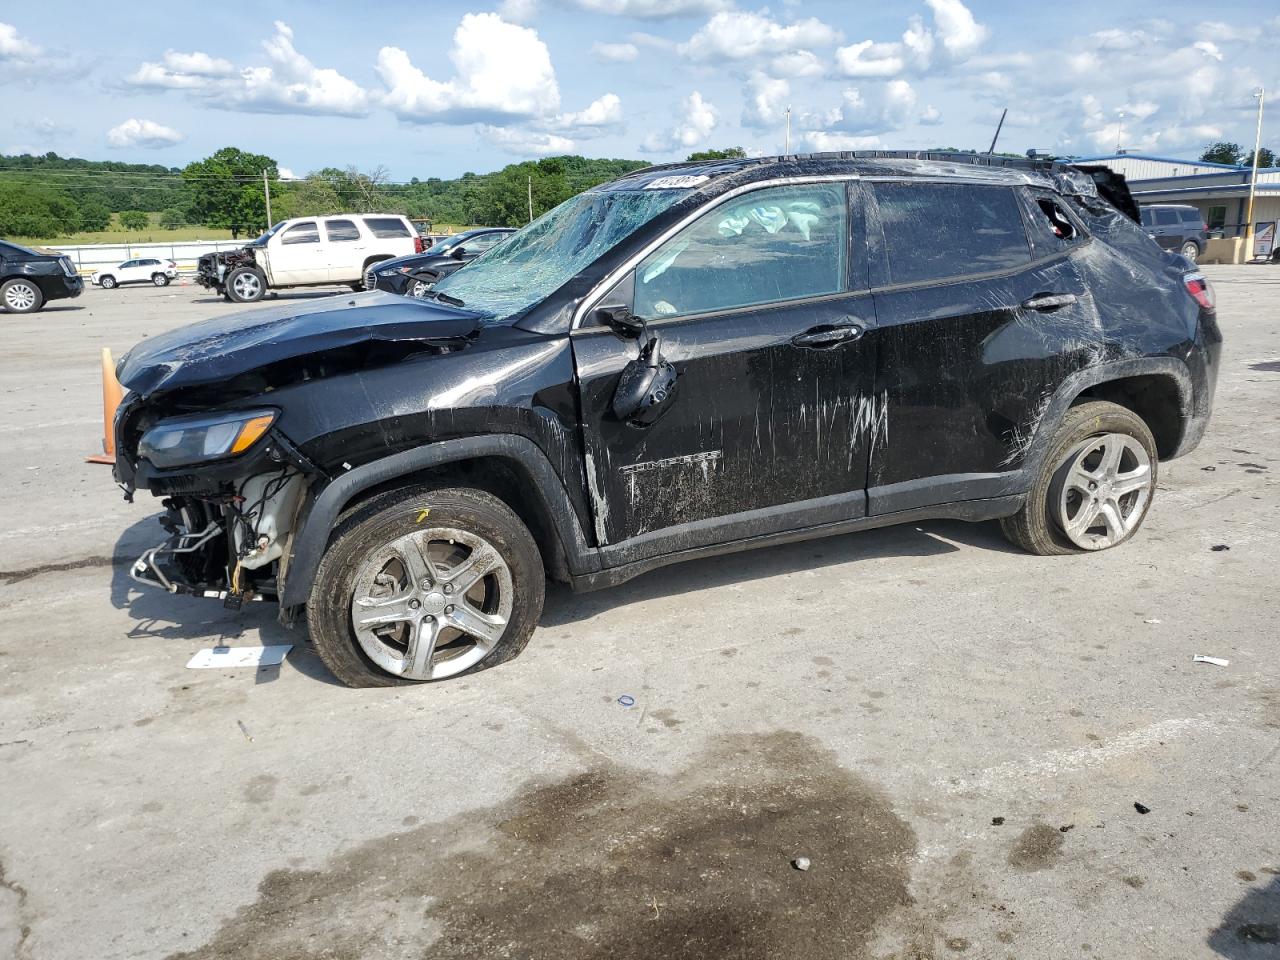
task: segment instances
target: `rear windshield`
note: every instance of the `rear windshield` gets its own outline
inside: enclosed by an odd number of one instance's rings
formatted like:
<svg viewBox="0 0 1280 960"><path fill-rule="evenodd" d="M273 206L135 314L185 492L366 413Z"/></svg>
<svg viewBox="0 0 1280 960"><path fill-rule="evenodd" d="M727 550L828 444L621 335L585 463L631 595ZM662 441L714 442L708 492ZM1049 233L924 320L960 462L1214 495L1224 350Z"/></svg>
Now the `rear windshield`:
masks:
<svg viewBox="0 0 1280 960"><path fill-rule="evenodd" d="M364 217L364 222L376 237L383 238L411 237L412 235L406 223L398 218L388 217Z"/></svg>
<svg viewBox="0 0 1280 960"><path fill-rule="evenodd" d="M11 242L0 242L0 256L11 256L15 255L28 256L40 256L45 255L33 249Z"/></svg>
<svg viewBox="0 0 1280 960"><path fill-rule="evenodd" d="M540 302L621 241L689 194L688 189L648 189L625 191L592 190L573 197L493 247L469 265L436 283L435 290L463 300L467 307L498 319L513 316Z"/></svg>

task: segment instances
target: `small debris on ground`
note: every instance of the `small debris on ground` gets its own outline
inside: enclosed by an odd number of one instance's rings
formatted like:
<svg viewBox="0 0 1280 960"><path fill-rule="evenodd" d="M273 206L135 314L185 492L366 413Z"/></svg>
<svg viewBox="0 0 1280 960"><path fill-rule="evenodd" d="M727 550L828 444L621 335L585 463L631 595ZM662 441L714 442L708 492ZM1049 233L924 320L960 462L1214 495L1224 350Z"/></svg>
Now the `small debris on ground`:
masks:
<svg viewBox="0 0 1280 960"><path fill-rule="evenodd" d="M1133 802L1134 809L1140 814L1144 815L1150 813L1150 808L1139 802Z"/></svg>
<svg viewBox="0 0 1280 960"><path fill-rule="evenodd" d="M273 645L237 647L221 646L198 651L187 664L187 669L220 669L271 666L280 665L293 644Z"/></svg>
<svg viewBox="0 0 1280 960"><path fill-rule="evenodd" d="M1215 466L1210 465L1210 466L1201 467L1202 471L1211 472L1217 471Z"/></svg>
<svg viewBox="0 0 1280 960"><path fill-rule="evenodd" d="M797 870L802 871L808 871L811 865L809 858L805 857L797 857L792 862L793 867Z"/></svg>
<svg viewBox="0 0 1280 960"><path fill-rule="evenodd" d="M1075 825L1073 824L1068 824L1059 827L1059 831L1062 833L1066 833L1073 829Z"/></svg>
<svg viewBox="0 0 1280 960"><path fill-rule="evenodd" d="M1210 548L1212 552L1221 552L1230 550L1230 546L1225 544L1218 544L1214 545Z"/></svg>
<svg viewBox="0 0 1280 960"><path fill-rule="evenodd" d="M237 719L237 725L247 741L252 742L254 739L243 722Z"/></svg>
<svg viewBox="0 0 1280 960"><path fill-rule="evenodd" d="M1193 655L1193 662L1200 663L1206 663L1224 667L1228 666L1230 662L1228 659L1206 655Z"/></svg>
<svg viewBox="0 0 1280 960"><path fill-rule="evenodd" d="M1163 623L1160 619L1156 618L1148 618L1143 621L1146 624L1150 624L1154 625Z"/></svg>
<svg viewBox="0 0 1280 960"><path fill-rule="evenodd" d="M1002 826L1005 822L1005 818L1001 816L997 816L992 818L991 823L994 826Z"/></svg>
<svg viewBox="0 0 1280 960"><path fill-rule="evenodd" d="M630 708L634 706L636 702L633 696L624 694L617 698L617 703L626 708Z"/></svg>

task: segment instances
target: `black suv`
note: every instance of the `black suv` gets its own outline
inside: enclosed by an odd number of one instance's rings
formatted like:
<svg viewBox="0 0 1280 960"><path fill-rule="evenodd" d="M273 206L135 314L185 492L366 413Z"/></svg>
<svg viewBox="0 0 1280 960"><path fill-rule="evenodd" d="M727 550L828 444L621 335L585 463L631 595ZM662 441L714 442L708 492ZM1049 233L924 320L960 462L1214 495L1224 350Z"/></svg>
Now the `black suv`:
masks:
<svg viewBox="0 0 1280 960"><path fill-rule="evenodd" d="M40 310L48 300L78 297L83 292L84 284L70 258L55 252L28 248L9 241L0 241L0 310L13 313L32 313Z"/></svg>
<svg viewBox="0 0 1280 960"><path fill-rule="evenodd" d="M1142 206L1141 221L1147 231L1160 247L1178 252L1195 263L1205 249L1209 236L1208 229L1199 210L1193 206L1168 204Z"/></svg>
<svg viewBox="0 0 1280 960"><path fill-rule="evenodd" d="M1221 341L1210 284L1148 239L1123 179L1105 169L962 155L845 154L718 161L643 169L570 199L416 301L372 292L250 311L150 337L123 359L118 373L130 392L116 415L117 481L165 498L168 539L134 564L140 582L226 600L276 599L286 621L304 614L316 649L336 676L350 685L384 685L457 676L514 657L539 621L546 576L585 590L619 583L664 563L929 518L998 519L1012 542L1039 555L1069 554L1113 547L1135 535L1153 500L1159 463L1195 448L1210 416Z"/></svg>
<svg viewBox="0 0 1280 960"><path fill-rule="evenodd" d="M425 252L384 261L369 268L364 279L364 289L379 289L398 294L421 297L440 279L461 268L514 232L513 228L481 228L450 236L435 243Z"/></svg>

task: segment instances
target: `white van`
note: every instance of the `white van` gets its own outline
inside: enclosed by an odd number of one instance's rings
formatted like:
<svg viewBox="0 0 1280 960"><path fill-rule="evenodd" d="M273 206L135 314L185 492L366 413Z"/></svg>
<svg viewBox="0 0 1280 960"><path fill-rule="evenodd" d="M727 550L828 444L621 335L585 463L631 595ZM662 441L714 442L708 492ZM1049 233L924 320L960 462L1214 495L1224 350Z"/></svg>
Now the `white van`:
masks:
<svg viewBox="0 0 1280 960"><path fill-rule="evenodd" d="M240 250L203 255L198 262L196 282L223 294L229 301L245 303L260 300L268 289L339 284L362 290L364 273L376 262L423 251L425 244L408 219L398 214L345 214L330 216L297 218L280 222Z"/></svg>

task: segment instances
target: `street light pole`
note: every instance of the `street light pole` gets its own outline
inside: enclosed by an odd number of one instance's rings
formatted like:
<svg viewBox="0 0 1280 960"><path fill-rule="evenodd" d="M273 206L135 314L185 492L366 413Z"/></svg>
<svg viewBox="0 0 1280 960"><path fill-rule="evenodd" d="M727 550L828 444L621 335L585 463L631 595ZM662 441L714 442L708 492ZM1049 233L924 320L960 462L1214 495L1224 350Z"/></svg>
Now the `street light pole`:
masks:
<svg viewBox="0 0 1280 960"><path fill-rule="evenodd" d="M789 156L790 152L791 132L791 122L792 108L788 106L785 113L786 121L785 143L784 154Z"/></svg>
<svg viewBox="0 0 1280 960"><path fill-rule="evenodd" d="M1261 144L1262 125L1265 93L1265 87L1260 87L1258 92L1253 96L1258 100L1257 123L1255 142L1255 149L1253 154L1249 196L1247 210L1247 218L1245 234L1245 260L1252 259L1252 252L1254 225L1253 217L1256 188L1256 182Z"/></svg>

